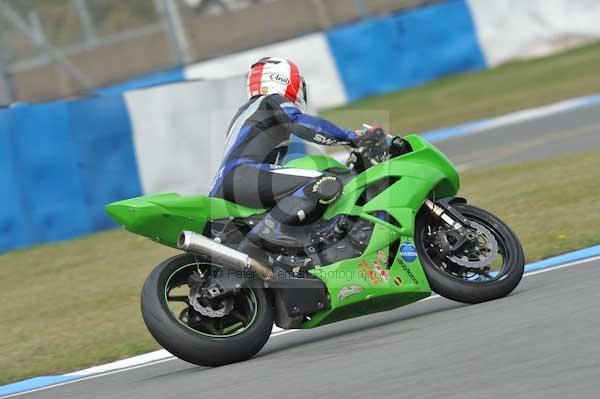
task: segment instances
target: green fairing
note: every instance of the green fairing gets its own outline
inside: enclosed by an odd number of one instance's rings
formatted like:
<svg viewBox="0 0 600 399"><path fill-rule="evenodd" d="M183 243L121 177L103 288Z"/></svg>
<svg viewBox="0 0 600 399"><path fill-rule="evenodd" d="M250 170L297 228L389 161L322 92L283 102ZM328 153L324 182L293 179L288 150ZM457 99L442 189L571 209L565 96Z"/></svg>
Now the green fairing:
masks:
<svg viewBox="0 0 600 399"><path fill-rule="evenodd" d="M341 198L329 208L324 217L328 219L340 214L354 215L373 222L376 226L367 248L361 257L347 260L312 270L311 273L326 283L332 302L331 309L317 313L308 321L303 324L301 328L311 328L341 320L393 309L417 301L430 295L431 291L422 267L418 259L411 262L404 261L397 253L389 255L390 245L399 240L401 244L414 244L414 227L416 214L431 193L440 198L456 196L460 186L458 173L452 164L440 151L418 136L409 135L403 138L411 144L413 152L372 167L346 184ZM388 177L399 177L398 181L363 206L356 206L356 201L369 184ZM392 255L393 260L386 280L376 272L374 262L382 263L378 258L378 252L387 258ZM399 228L376 217L378 210L387 212L399 222ZM363 291L339 300L340 289L357 286ZM360 272L360 264L366 265L371 272ZM368 275L379 279L377 285ZM399 277L400 286L394 282Z"/></svg>
<svg viewBox="0 0 600 399"><path fill-rule="evenodd" d="M165 245L175 248L178 236L184 230L188 230L203 233L207 221L229 218L245 218L255 215L265 213L266 209L254 209L234 204L223 199L204 196L197 196L183 197L178 194L170 193L171 194L150 195L121 201L110 204L104 209L112 218L130 232L150 238Z"/></svg>
<svg viewBox="0 0 600 399"><path fill-rule="evenodd" d="M421 265L418 259L412 262L405 262L397 253L389 254L389 245L377 251L371 251L358 258L346 260L327 266L312 270L311 273L325 282L331 299L331 309L317 313L309 320L302 324L301 328L311 328L354 317L394 309L427 297L431 294L431 290ZM389 270L384 269L387 274L387 278L380 274L375 267L377 263L381 266L386 264L382 260L387 260L391 255L393 262ZM360 287L360 293L344 297L339 296L341 291L355 286ZM408 237L396 237L396 240L401 240L402 244L414 242ZM382 235L387 238L388 233L380 229L373 235Z"/></svg>
<svg viewBox="0 0 600 399"><path fill-rule="evenodd" d="M425 140L415 135L408 135L403 138L410 143L413 151L370 168L347 183L340 198L328 208L323 218L329 219L340 214L353 215L373 222L375 227L368 245L362 256L313 269L311 273L322 280L326 285L331 298L331 308L316 314L303 324L301 328L310 328L340 320L392 309L430 296L430 288L419 260L409 261L403 260L399 253L389 253L391 247L399 247L407 243L414 244L414 227L416 214L430 195L440 198L456 196L460 186L458 174L451 162L438 150ZM166 194L141 197L109 204L105 210L114 220L133 233L148 237L168 246L175 247L177 238L183 229L203 233L207 221L228 218L243 218L264 213L267 209L252 209L230 203L221 199L203 196L183 197L176 194ZM313 170L348 169L330 157L320 155L303 157L290 162L285 166ZM379 180L390 177L397 178L396 182L361 207L355 204L367 186ZM397 226L379 219L376 214L384 210L397 221ZM340 292L354 286L359 292L343 297ZM376 264L382 265L387 278L376 271ZM389 256L391 267L386 269Z"/></svg>

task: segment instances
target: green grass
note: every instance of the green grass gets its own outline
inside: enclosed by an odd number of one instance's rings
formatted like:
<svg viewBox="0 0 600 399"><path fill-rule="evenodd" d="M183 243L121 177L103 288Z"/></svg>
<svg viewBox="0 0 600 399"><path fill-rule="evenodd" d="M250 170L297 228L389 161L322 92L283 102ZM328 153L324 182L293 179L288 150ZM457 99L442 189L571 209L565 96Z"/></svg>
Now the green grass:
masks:
<svg viewBox="0 0 600 399"><path fill-rule="evenodd" d="M550 103L569 98L600 92L600 42L546 58L509 64L498 68L453 76L425 85L403 91L366 99L345 107L322 112L323 116L348 127L360 126L364 122L379 123L398 132L419 132L456 124L476 119L500 115L521 109Z"/></svg>
<svg viewBox="0 0 600 399"><path fill-rule="evenodd" d="M597 209L597 201L600 195L600 149L585 153L551 158L546 160L465 173L462 178L461 196L468 198L470 203L489 210L507 222L523 242L527 261L531 262L573 250L600 244L600 213Z"/></svg>
<svg viewBox="0 0 600 399"><path fill-rule="evenodd" d="M144 279L156 264L177 252L143 238L131 235L121 230L99 234L68 242L8 253L0 256L0 290L3 299L0 305L1 325L0 336L0 383L45 374L62 372L146 352L158 348L144 327L139 310L139 296Z"/></svg>
<svg viewBox="0 0 600 399"><path fill-rule="evenodd" d="M4 300L0 304L2 327L0 331L0 383L39 375L69 371L154 350L159 348L144 328L139 309L139 295L143 281L157 263L178 252L122 231L112 231L69 242L9 253L0 256L0 291ZM528 262L568 251L600 243L600 214L597 210L597 200L600 196L600 150L518 165L466 173L463 177L463 194L474 204L491 211L508 222L523 241Z"/></svg>

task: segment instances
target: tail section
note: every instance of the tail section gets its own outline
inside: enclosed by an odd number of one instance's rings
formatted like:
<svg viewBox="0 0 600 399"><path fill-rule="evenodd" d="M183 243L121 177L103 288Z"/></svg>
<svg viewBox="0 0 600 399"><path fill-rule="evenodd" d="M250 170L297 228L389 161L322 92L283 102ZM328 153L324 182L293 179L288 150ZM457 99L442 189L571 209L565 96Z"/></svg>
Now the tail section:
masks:
<svg viewBox="0 0 600 399"><path fill-rule="evenodd" d="M183 197L177 194L160 194L140 197L117 202L107 205L105 210L112 219L124 228L133 233L144 236L168 246L177 248L177 241L180 234L183 230L189 230L202 234L208 221L229 218L244 218L266 212L266 209L254 209L240 206L221 199L202 196Z"/></svg>

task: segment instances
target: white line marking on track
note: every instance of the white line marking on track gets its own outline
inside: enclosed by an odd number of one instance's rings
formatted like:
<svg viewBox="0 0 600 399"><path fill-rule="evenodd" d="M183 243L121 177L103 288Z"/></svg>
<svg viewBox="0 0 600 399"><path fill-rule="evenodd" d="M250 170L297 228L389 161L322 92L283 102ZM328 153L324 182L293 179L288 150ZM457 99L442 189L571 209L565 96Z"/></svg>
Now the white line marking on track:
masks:
<svg viewBox="0 0 600 399"><path fill-rule="evenodd" d="M595 261L600 260L600 256L596 256L589 258L585 259L571 262L565 264L559 265L544 269L533 271L526 273L525 273L523 277L526 277L535 275L568 267L588 263Z"/></svg>
<svg viewBox="0 0 600 399"><path fill-rule="evenodd" d="M0 397L1 399L5 399L13 397L20 396L37 392L70 384L98 378L120 373L158 364L177 359L172 356L171 357L149 363L146 363L122 369L115 370L94 375L83 377L68 381L34 389L22 392L12 394Z"/></svg>
<svg viewBox="0 0 600 399"><path fill-rule="evenodd" d="M69 381L38 388L27 391L12 394L0 397L0 399L4 399L33 393L49 389L103 377L134 370L163 363L178 359L172 355L171 357L129 367L87 376ZM524 274L523 277L527 277L540 274L565 268L578 265L590 263L600 260L600 256L596 256L594 257L572 262L540 270L529 272ZM271 338L304 330L282 330L276 332L271 335ZM419 301L420 302L441 298L441 296L433 293L432 295ZM70 375L74 375L78 373L76 372Z"/></svg>

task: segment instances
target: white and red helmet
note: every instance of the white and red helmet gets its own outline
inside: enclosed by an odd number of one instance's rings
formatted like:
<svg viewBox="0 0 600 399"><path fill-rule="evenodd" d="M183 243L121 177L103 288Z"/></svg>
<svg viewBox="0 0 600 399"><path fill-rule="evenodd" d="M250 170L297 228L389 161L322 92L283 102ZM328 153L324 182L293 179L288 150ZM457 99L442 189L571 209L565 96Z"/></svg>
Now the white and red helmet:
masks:
<svg viewBox="0 0 600 399"><path fill-rule="evenodd" d="M283 96L300 107L302 111L306 111L307 101L307 90L305 81L301 74L297 65L290 61L282 58L268 57L261 59L252 65L248 78L248 89L250 97L261 95L279 94Z"/></svg>

